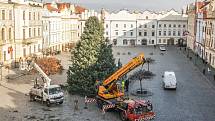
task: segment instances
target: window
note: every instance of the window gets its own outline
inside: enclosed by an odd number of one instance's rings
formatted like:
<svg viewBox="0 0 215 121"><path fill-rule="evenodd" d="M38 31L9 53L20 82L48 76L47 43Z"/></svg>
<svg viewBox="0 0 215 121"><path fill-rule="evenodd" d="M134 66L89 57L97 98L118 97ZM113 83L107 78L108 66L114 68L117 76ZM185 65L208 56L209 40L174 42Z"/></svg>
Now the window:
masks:
<svg viewBox="0 0 215 121"><path fill-rule="evenodd" d="M155 32L152 32L152 36L155 36Z"/></svg>
<svg viewBox="0 0 215 121"><path fill-rule="evenodd" d="M31 20L31 12L29 12L29 20Z"/></svg>
<svg viewBox="0 0 215 121"><path fill-rule="evenodd" d="M142 36L142 32L139 32L139 36Z"/></svg>
<svg viewBox="0 0 215 121"><path fill-rule="evenodd" d="M6 53L8 52L4 51L4 61L6 61Z"/></svg>
<svg viewBox="0 0 215 121"><path fill-rule="evenodd" d="M124 33L124 36L126 36L126 32L122 32Z"/></svg>
<svg viewBox="0 0 215 121"><path fill-rule="evenodd" d="M147 19L149 19L147 15L146 18Z"/></svg>
<svg viewBox="0 0 215 121"><path fill-rule="evenodd" d="M144 32L144 36L147 36L147 32Z"/></svg>
<svg viewBox="0 0 215 121"><path fill-rule="evenodd" d="M12 31L10 27L9 29L9 40L13 39L12 38Z"/></svg>
<svg viewBox="0 0 215 121"><path fill-rule="evenodd" d="M187 27L185 26L187 25L183 25L183 28Z"/></svg>
<svg viewBox="0 0 215 121"><path fill-rule="evenodd" d="M108 32L106 32L106 35L108 35Z"/></svg>
<svg viewBox="0 0 215 121"><path fill-rule="evenodd" d="M31 28L29 28L29 37L31 37Z"/></svg>
<svg viewBox="0 0 215 121"><path fill-rule="evenodd" d="M116 35L118 35L118 32L115 32Z"/></svg>
<svg viewBox="0 0 215 121"><path fill-rule="evenodd" d="M40 36L40 28L38 28L38 36Z"/></svg>
<svg viewBox="0 0 215 121"><path fill-rule="evenodd" d="M166 24L164 24L164 27L166 27Z"/></svg>
<svg viewBox="0 0 215 121"><path fill-rule="evenodd" d="M159 43L161 43L161 39L159 39Z"/></svg>
<svg viewBox="0 0 215 121"><path fill-rule="evenodd" d="M171 36L171 31L168 31L168 36Z"/></svg>
<svg viewBox="0 0 215 121"><path fill-rule="evenodd" d="M2 28L2 34L1 32L2 35L2 39L4 43L5 41L5 28Z"/></svg>
<svg viewBox="0 0 215 121"><path fill-rule="evenodd" d="M124 24L124 28L126 28L126 24Z"/></svg>
<svg viewBox="0 0 215 121"><path fill-rule="evenodd" d="M25 39L25 29L23 29L23 39Z"/></svg>
<svg viewBox="0 0 215 121"><path fill-rule="evenodd" d="M176 32L174 30L173 32L173 36L176 36Z"/></svg>
<svg viewBox="0 0 215 121"><path fill-rule="evenodd" d="M2 20L5 20L5 10L2 10Z"/></svg>
<svg viewBox="0 0 215 121"><path fill-rule="evenodd" d="M40 20L40 13L38 11L38 20Z"/></svg>
<svg viewBox="0 0 215 121"><path fill-rule="evenodd" d="M34 54L36 51L36 45L34 45Z"/></svg>
<svg viewBox="0 0 215 121"><path fill-rule="evenodd" d="M131 28L133 28L133 24L131 24Z"/></svg>
<svg viewBox="0 0 215 121"><path fill-rule="evenodd" d="M133 36L133 32L131 32L130 35Z"/></svg>
<svg viewBox="0 0 215 121"><path fill-rule="evenodd" d="M166 39L163 39L163 43L166 43Z"/></svg>
<svg viewBox="0 0 215 121"><path fill-rule="evenodd" d="M181 36L181 32L179 30L178 32L178 36Z"/></svg>
<svg viewBox="0 0 215 121"><path fill-rule="evenodd" d="M116 24L116 28L118 28L118 24Z"/></svg>
<svg viewBox="0 0 215 121"><path fill-rule="evenodd" d="M171 27L171 24L169 24L169 27Z"/></svg>
<svg viewBox="0 0 215 121"><path fill-rule="evenodd" d="M23 20L25 20L25 11L23 11Z"/></svg>
<svg viewBox="0 0 215 121"><path fill-rule="evenodd" d="M113 44L116 45L117 45L117 39L113 39Z"/></svg>
<svg viewBox="0 0 215 121"><path fill-rule="evenodd" d="M36 18L35 15L35 11L33 14L33 20L37 19Z"/></svg>
<svg viewBox="0 0 215 121"><path fill-rule="evenodd" d="M23 56L26 57L26 48L23 48Z"/></svg>
<svg viewBox="0 0 215 121"><path fill-rule="evenodd" d="M153 39L151 44L154 44L154 40Z"/></svg>
<svg viewBox="0 0 215 121"><path fill-rule="evenodd" d="M34 30L34 38L36 35L36 28L34 28L33 32Z"/></svg>
<svg viewBox="0 0 215 121"><path fill-rule="evenodd" d="M178 26L179 27L181 27L180 23Z"/></svg>
<svg viewBox="0 0 215 121"><path fill-rule="evenodd" d="M127 45L128 43L126 39L123 40L123 45Z"/></svg>
<svg viewBox="0 0 215 121"><path fill-rule="evenodd" d="M152 25L152 28L155 28L155 25Z"/></svg>
<svg viewBox="0 0 215 121"><path fill-rule="evenodd" d="M29 56L31 53L31 46L29 46Z"/></svg>
<svg viewBox="0 0 215 121"><path fill-rule="evenodd" d="M173 27L176 27L176 24L174 24Z"/></svg>
<svg viewBox="0 0 215 121"><path fill-rule="evenodd" d="M108 24L106 24L106 28L108 28Z"/></svg>
<svg viewBox="0 0 215 121"><path fill-rule="evenodd" d="M40 46L40 44L38 44L38 52L40 52L41 51Z"/></svg>
<svg viewBox="0 0 215 121"><path fill-rule="evenodd" d="M159 28L163 27L161 26L163 25L159 24Z"/></svg>
<svg viewBox="0 0 215 121"><path fill-rule="evenodd" d="M144 25L144 28L147 28L147 25Z"/></svg>
<svg viewBox="0 0 215 121"><path fill-rule="evenodd" d="M161 31L159 31L159 36L161 36Z"/></svg>
<svg viewBox="0 0 215 121"><path fill-rule="evenodd" d="M166 36L166 31L164 31L163 34L163 36Z"/></svg>
<svg viewBox="0 0 215 121"><path fill-rule="evenodd" d="M10 10L9 13L9 20L12 20L12 10Z"/></svg>

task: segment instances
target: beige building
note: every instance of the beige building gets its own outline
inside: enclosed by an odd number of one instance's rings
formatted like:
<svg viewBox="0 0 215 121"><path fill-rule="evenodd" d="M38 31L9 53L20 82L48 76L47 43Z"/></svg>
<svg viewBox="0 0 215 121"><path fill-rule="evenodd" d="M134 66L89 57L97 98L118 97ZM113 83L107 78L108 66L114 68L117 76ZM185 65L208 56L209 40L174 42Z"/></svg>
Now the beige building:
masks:
<svg viewBox="0 0 215 121"><path fill-rule="evenodd" d="M210 3L206 5L203 9L206 9L207 11L207 15L205 19L205 54L206 60L211 66L215 67L215 0L211 0L209 1Z"/></svg>
<svg viewBox="0 0 215 121"><path fill-rule="evenodd" d="M9 3L6 1L0 1L0 51L0 62L2 62L6 63L8 61L12 61L14 58L14 26L14 4L10 3Z"/></svg>
<svg viewBox="0 0 215 121"><path fill-rule="evenodd" d="M195 27L196 23L195 22L196 16L195 3L191 4L190 3L188 10L187 9L188 19L188 26L187 31L188 29L187 42L187 47L193 50L194 52L195 38Z"/></svg>
<svg viewBox="0 0 215 121"><path fill-rule="evenodd" d="M61 3L51 2L53 3L48 3L44 4L44 9L42 19L43 17L43 26L44 48L46 51L47 52L59 51L63 51L67 49L67 48L71 48L78 40L78 17L75 13L75 6L69 3Z"/></svg>

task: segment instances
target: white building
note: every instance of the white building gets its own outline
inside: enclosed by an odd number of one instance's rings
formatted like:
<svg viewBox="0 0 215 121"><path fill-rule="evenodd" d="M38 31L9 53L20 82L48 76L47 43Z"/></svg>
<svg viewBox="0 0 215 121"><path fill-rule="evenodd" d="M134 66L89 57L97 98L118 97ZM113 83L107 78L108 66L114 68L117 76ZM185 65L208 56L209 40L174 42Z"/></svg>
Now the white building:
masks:
<svg viewBox="0 0 215 121"><path fill-rule="evenodd" d="M111 44L118 46L139 45L145 45L166 44L177 44L179 39L185 39L185 36L183 36L183 32L186 30L187 24L187 18L177 12L173 10L165 12L159 13L157 13L149 11L144 11L143 13L139 12L132 12L132 13L126 10L122 10L116 13L112 13L104 12L104 22L105 34L104 36L109 39Z"/></svg>
<svg viewBox="0 0 215 121"><path fill-rule="evenodd" d="M43 42L42 39L42 19L41 15L42 11L42 3L32 2L26 1L28 2L22 2L15 5L15 40L16 44L15 49L16 52L15 57L17 59L20 57L24 57L31 56L31 54L36 53L41 51Z"/></svg>
<svg viewBox="0 0 215 121"><path fill-rule="evenodd" d="M202 12L198 12L200 13L197 13L196 30L196 41L195 45L196 43L196 48L195 52L202 58L204 58L204 46L205 42L204 44L205 38L205 30L204 30L206 25L204 19L204 13Z"/></svg>
<svg viewBox="0 0 215 121"><path fill-rule="evenodd" d="M43 22L44 30L43 28L44 43L45 41L44 48L48 51L60 51L65 50L65 49L70 47L72 43L73 44L76 43L78 39L78 17L79 16L75 15L75 6L69 3L61 3L51 2L53 3L48 3L44 4Z"/></svg>

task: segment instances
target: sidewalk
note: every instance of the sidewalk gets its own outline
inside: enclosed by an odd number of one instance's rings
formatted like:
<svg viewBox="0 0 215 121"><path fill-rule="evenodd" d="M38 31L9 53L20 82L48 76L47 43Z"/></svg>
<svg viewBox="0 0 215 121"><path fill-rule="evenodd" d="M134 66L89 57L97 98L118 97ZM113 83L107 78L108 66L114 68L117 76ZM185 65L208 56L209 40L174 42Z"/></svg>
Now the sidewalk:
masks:
<svg viewBox="0 0 215 121"><path fill-rule="evenodd" d="M201 59L198 55L194 55L196 54L191 50L187 50L187 48L185 51L185 48L181 48L181 51L180 48L178 48L178 51L182 52L185 56L190 61L198 68L200 72L204 74L206 78L215 85L215 81L214 77L215 73L215 69L208 64L206 64L204 63L202 57ZM208 71L208 69L209 67L211 71ZM205 68L205 75L204 72L202 71L204 71Z"/></svg>

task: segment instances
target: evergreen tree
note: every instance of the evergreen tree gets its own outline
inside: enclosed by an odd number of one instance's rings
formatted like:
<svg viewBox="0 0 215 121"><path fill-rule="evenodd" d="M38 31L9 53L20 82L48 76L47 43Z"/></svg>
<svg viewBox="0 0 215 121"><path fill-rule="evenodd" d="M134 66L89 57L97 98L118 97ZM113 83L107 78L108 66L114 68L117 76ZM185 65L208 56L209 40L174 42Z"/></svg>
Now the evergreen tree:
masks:
<svg viewBox="0 0 215 121"><path fill-rule="evenodd" d="M86 22L83 34L82 33L81 39L77 44L72 53L72 63L67 73L67 81L69 85L69 91L73 93L84 95L90 95L95 94L95 87L94 85L96 80L101 80L105 78L106 76L112 72L115 66L114 65L114 61L112 53L112 48L105 43L103 35L103 30L104 30L103 26L96 17L90 17Z"/></svg>

